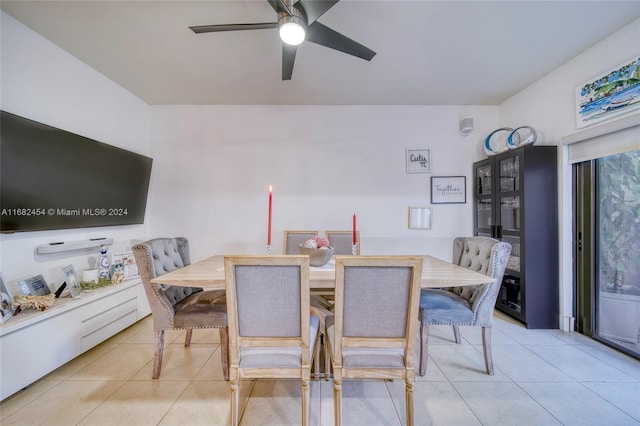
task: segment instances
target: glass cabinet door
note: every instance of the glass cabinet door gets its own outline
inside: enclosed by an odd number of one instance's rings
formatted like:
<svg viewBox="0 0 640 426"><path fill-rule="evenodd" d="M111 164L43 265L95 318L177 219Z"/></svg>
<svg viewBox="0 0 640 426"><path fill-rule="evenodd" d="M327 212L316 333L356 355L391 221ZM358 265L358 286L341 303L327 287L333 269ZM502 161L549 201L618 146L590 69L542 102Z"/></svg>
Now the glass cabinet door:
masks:
<svg viewBox="0 0 640 426"><path fill-rule="evenodd" d="M481 196L488 195L492 194L492 167L490 163L486 165L481 167L476 168L476 179L478 183L477 188L477 195Z"/></svg>
<svg viewBox="0 0 640 426"><path fill-rule="evenodd" d="M498 171L499 175L499 191L502 193L506 192L519 191L520 189L519 155L501 160L499 163Z"/></svg>
<svg viewBox="0 0 640 426"><path fill-rule="evenodd" d="M495 209L493 205L493 198L492 193L496 192L493 189L494 183L493 162L488 163L475 167L475 176L476 182L475 189L476 193L475 200L475 221L474 232L478 235L492 236L493 232Z"/></svg>
<svg viewBox="0 0 640 426"><path fill-rule="evenodd" d="M512 248L507 264L507 269L517 272L520 272L521 264L521 257L520 249L521 251L520 242L520 237L516 236L503 235L502 241L511 244Z"/></svg>
<svg viewBox="0 0 640 426"><path fill-rule="evenodd" d="M500 220L501 232L508 231L518 232L520 229L520 196L512 196L510 197L504 197L500 198Z"/></svg>
<svg viewBox="0 0 640 426"><path fill-rule="evenodd" d="M476 209L476 213L477 221L476 226L477 230L491 228L493 224L492 222L493 212L493 204L491 199L481 199L477 200Z"/></svg>

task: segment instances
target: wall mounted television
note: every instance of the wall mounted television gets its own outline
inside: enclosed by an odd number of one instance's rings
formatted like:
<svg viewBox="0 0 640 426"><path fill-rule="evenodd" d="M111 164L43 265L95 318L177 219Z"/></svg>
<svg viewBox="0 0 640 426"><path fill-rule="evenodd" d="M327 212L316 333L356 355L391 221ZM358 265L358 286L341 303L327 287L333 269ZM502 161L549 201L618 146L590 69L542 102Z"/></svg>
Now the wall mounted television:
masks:
<svg viewBox="0 0 640 426"><path fill-rule="evenodd" d="M140 224L144 222L152 162L151 158L0 110L0 232L5 233Z"/></svg>

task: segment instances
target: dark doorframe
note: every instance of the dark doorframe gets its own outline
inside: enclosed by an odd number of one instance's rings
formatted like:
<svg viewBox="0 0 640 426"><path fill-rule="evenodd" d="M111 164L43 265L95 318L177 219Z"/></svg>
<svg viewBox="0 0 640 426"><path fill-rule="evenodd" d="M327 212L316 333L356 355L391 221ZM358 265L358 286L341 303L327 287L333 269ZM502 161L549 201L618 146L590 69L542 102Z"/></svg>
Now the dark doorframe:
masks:
<svg viewBox="0 0 640 426"><path fill-rule="evenodd" d="M595 307L595 219L594 215L595 209L595 160L574 164L573 169L574 219L574 240L573 249L575 262L574 273L574 310L576 314L575 330L587 336L594 336Z"/></svg>

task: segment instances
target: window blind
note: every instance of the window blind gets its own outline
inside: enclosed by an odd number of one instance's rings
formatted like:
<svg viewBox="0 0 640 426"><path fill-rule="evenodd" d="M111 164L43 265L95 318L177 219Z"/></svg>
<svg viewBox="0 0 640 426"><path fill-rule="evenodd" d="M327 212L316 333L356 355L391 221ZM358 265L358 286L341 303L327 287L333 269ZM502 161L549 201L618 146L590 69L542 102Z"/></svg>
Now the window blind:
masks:
<svg viewBox="0 0 640 426"><path fill-rule="evenodd" d="M569 161L571 164L590 160L607 156L636 150L640 150L640 113L627 117L583 130L563 138L562 143L568 145Z"/></svg>

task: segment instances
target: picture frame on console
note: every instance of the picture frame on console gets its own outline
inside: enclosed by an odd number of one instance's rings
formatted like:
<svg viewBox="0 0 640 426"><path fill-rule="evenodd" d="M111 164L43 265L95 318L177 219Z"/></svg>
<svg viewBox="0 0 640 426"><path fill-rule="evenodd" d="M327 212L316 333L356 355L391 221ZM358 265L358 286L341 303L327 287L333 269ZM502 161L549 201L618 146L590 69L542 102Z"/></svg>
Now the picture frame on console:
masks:
<svg viewBox="0 0 640 426"><path fill-rule="evenodd" d="M43 276L41 274L18 281L18 285L24 294L26 296L31 295L38 296L42 296L47 295L51 293L50 289Z"/></svg>
<svg viewBox="0 0 640 426"><path fill-rule="evenodd" d="M82 288L80 285L78 277L73 266L74 265L68 265L62 268L63 274L65 278L65 282L71 296L72 297L76 297L82 292Z"/></svg>
<svg viewBox="0 0 640 426"><path fill-rule="evenodd" d="M132 251L126 251L122 253L124 275L124 279L126 280L138 277L139 275L138 269L135 260L135 258Z"/></svg>
<svg viewBox="0 0 640 426"><path fill-rule="evenodd" d="M13 298L7 287L5 283L4 276L0 272L0 291L1 295L0 314L0 323L3 323L12 317L14 313L13 306Z"/></svg>

